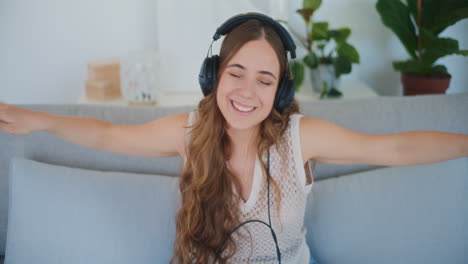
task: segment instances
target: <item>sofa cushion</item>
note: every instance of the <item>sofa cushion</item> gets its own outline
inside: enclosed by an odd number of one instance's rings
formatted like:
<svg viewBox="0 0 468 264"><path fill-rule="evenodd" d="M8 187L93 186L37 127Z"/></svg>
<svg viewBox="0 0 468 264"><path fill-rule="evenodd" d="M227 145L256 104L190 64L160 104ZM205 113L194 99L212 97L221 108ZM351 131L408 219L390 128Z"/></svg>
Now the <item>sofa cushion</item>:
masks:
<svg viewBox="0 0 468 264"><path fill-rule="evenodd" d="M390 167L352 174L316 181L309 197L305 221L307 229L307 240L312 253L319 263L378 263L382 264L399 263L468 263L468 157L443 162L414 166Z"/></svg>
<svg viewBox="0 0 468 264"><path fill-rule="evenodd" d="M30 263L168 263L172 255L175 235L175 219L178 202L178 178L158 175L154 175L105 171L96 171L48 164L21 158L13 158L10 169L10 201L5 264Z"/></svg>

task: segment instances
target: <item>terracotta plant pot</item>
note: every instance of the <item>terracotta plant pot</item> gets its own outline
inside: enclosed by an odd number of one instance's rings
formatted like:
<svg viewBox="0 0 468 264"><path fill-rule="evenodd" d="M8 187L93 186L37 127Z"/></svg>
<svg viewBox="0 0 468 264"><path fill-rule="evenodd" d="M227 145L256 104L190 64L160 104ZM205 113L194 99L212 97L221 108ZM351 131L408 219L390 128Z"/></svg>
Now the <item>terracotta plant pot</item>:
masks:
<svg viewBox="0 0 468 264"><path fill-rule="evenodd" d="M445 93L449 86L451 77L448 73L446 76L446 74L438 76L429 76L419 75L403 72L401 74L401 80L403 87L404 96L418 95L427 94L445 94Z"/></svg>

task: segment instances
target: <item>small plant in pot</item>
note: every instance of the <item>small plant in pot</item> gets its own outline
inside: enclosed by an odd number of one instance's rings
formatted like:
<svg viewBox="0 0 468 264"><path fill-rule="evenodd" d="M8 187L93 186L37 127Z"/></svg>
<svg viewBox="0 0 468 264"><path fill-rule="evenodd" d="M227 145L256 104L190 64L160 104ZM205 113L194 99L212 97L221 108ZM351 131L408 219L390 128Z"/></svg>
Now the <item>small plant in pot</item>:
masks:
<svg viewBox="0 0 468 264"><path fill-rule="evenodd" d="M340 76L352 72L352 63L359 63L359 54L353 45L348 43L347 40L351 33L350 29L346 27L335 29L330 29L328 22L316 22L312 21L312 16L321 4L321 0L304 0L302 9L295 11L300 14L306 25L306 37L304 38L293 31L292 32L307 51L307 53L302 60L293 65L293 69L297 69L297 71L303 71L304 65L310 69L311 77L313 88L316 92L320 92L320 98L329 97L341 97L342 93L338 89ZM296 84L298 88L302 83Z"/></svg>
<svg viewBox="0 0 468 264"><path fill-rule="evenodd" d="M468 1L454 0L406 0L403 2L400 0L378 0L376 4L376 8L382 20L383 24L394 32L405 48L411 58L405 61L397 61L393 62L394 69L401 72L401 80L403 84L404 95L433 94L445 93L449 86L451 76L444 65L436 64L437 60L448 55L455 54L467 56L468 50L460 50L457 40L450 38L445 38L439 37L440 33L450 26L463 19L468 17Z"/></svg>

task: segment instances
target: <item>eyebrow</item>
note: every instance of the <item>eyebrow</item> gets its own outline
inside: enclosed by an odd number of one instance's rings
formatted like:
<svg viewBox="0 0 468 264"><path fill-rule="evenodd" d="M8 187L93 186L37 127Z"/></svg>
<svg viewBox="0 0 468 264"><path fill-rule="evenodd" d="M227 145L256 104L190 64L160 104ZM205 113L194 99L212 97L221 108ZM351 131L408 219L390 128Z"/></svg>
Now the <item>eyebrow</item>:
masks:
<svg viewBox="0 0 468 264"><path fill-rule="evenodd" d="M262 74L269 75L275 79L276 81L276 77L272 73L268 71L262 70L263 71L258 71L258 73ZM229 65L225 68L236 67L244 70L247 69L243 66L239 64L233 64Z"/></svg>

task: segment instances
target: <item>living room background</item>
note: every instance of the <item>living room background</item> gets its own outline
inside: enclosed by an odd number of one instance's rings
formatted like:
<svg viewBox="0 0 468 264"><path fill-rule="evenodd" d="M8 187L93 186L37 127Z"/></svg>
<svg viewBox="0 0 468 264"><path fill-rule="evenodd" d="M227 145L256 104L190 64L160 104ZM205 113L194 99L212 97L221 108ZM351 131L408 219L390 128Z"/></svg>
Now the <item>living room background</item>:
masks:
<svg viewBox="0 0 468 264"><path fill-rule="evenodd" d="M252 11L262 12L274 16L286 16L292 28L299 32L304 31L301 19L294 11L301 7L302 0L281 1L277 0L250 0L234 1L221 0L185 1L151 0L118 1L104 0L98 1L84 0L79 2L52 0L37 1L27 0L2 0L0 4L0 31L2 35L0 43L0 100L10 103L74 103L84 90L87 71L86 66L89 61L122 56L128 52L146 49L158 49L162 55L163 72L159 85L163 91L199 91L197 76L200 65L205 56L216 28L229 17L238 13ZM325 0L313 19L328 21L332 27L349 26L353 32L349 40L358 50L361 56L361 63L353 68L353 72L345 77L362 81L381 95L401 96L400 73L393 70L391 61L407 58L405 50L393 33L382 24L375 9L375 0L351 0L347 1ZM461 56L450 56L441 60L453 74L448 94L468 92L467 59ZM468 49L468 21L464 20L448 29L442 35L458 39L461 48ZM214 52L218 51L221 41L214 43ZM306 52L298 46L298 58ZM287 7L287 14L277 9Z"/></svg>

